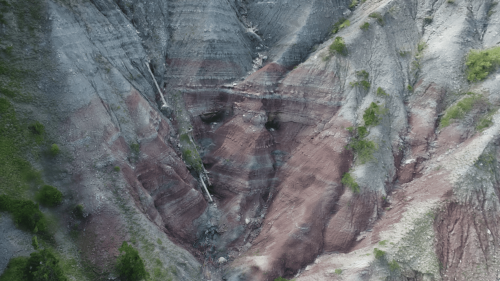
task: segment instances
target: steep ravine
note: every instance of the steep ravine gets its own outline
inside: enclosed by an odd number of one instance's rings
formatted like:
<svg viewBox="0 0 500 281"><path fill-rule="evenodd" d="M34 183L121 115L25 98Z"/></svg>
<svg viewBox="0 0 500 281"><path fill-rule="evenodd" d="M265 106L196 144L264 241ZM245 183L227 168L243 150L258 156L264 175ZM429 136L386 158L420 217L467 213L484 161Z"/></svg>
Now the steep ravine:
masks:
<svg viewBox="0 0 500 281"><path fill-rule="evenodd" d="M2 87L0 97L13 102L17 115L30 122L36 120L45 124L48 140L58 143L65 157L27 156L46 182L59 188L65 196L61 207L41 210L55 218L53 247L76 268L69 276L71 280L100 280L118 278L113 268L121 241L128 241L138 249L153 280L273 280L279 277L298 280L491 280L499 279L499 194L500 73L496 68L482 81L469 81L466 63L469 51L500 47L500 20L494 0L376 0L358 1L336 0L219 0L199 1L187 0L149 1L121 0L48 0L40 2L41 16L36 18L30 40L23 31L22 20L15 12L3 10L1 59L7 58L9 45L15 46L14 56L20 67L33 68L36 75L20 84L33 96L30 100L11 96ZM6 259L0 259L0 272L12 257L29 254L30 236L16 228L8 215L1 215L0 249ZM85 206L85 220L74 220L69 211L76 203ZM147 60L170 108L161 109L162 101L146 65ZM199 177L207 171L211 199L206 193ZM331 31L337 22L344 23L335 35ZM2 86L8 74L0 72ZM43 151L45 143L34 147Z"/></svg>

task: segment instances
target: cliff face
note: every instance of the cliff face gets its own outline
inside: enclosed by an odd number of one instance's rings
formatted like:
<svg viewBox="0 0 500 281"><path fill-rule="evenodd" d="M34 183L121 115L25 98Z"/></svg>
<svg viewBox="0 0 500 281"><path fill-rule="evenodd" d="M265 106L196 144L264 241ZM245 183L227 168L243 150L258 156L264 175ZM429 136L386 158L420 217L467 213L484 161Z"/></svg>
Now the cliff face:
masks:
<svg viewBox="0 0 500 281"><path fill-rule="evenodd" d="M66 200L54 212L60 223L56 240L65 255L89 264L98 278L107 278L122 241L135 241L148 266L154 280L273 280L280 276L302 280L468 280L472 278L494 280L498 277L499 209L498 139L500 135L500 73L495 69L482 81L468 81L466 62L469 51L500 47L500 22L495 1L435 0L387 1L295 0L166 1L104 0L79 1L43 1L34 33L37 41L27 41L19 31L21 21L8 11L1 32L14 44L39 48L44 53L20 49L19 63L38 72L31 102L13 100L17 111L28 119L39 119L67 157L50 161L31 159L48 182L61 188ZM19 255L24 239L13 225L3 221L6 231L0 234L7 257ZM83 204L89 216L78 226L65 211L75 204ZM151 70L169 107L161 110L162 100L149 71ZM67 235L73 226L83 233L73 240ZM334 24L343 23L336 34L331 34ZM207 184L213 203L202 187ZM2 271L9 261L0 260ZM200 156L204 167L195 166Z"/></svg>

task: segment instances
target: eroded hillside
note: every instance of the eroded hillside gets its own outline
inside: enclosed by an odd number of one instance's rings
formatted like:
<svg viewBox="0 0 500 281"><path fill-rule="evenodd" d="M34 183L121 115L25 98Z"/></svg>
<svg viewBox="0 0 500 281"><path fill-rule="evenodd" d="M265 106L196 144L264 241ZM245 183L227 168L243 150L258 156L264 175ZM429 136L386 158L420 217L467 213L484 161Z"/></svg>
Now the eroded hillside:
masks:
<svg viewBox="0 0 500 281"><path fill-rule="evenodd" d="M500 70L500 21L495 0L433 0L380 0L352 1L330 0L131 1L93 0L25 1L1 0L0 128L1 132L0 194L16 200L39 200L39 188L47 183L63 191L62 203L54 207L39 206L49 222L42 234L22 226L10 212L2 212L0 239L0 271L4 271L11 258L30 255L33 235L38 235L43 248L54 249L69 280L119 279L115 266L123 240L138 249L152 280L274 280L279 277L300 280L494 280L499 278L499 203ZM83 207L81 216L75 214L78 205Z"/></svg>

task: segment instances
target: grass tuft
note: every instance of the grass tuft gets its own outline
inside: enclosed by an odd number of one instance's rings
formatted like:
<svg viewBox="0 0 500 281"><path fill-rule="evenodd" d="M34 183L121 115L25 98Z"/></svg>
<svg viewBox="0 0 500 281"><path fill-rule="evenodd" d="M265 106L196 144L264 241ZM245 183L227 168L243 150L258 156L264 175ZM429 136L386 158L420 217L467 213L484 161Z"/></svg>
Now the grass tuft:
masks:
<svg viewBox="0 0 500 281"><path fill-rule="evenodd" d="M376 19L378 23L382 26L384 26L385 22L383 17L381 13L377 12L374 12L368 15L370 16L368 17Z"/></svg>
<svg viewBox="0 0 500 281"><path fill-rule="evenodd" d="M443 117L440 122L440 129L449 126L452 122L452 120L458 120L464 118L466 114L470 112L476 103L483 99L482 95L478 95L474 93L467 93L468 96L464 98L448 109Z"/></svg>

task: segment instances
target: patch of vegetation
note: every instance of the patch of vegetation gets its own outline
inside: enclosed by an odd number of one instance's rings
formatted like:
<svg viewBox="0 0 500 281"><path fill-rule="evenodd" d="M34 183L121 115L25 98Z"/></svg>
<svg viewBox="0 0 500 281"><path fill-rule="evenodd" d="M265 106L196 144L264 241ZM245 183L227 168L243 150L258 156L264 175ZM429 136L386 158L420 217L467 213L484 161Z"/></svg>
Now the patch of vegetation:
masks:
<svg viewBox="0 0 500 281"><path fill-rule="evenodd" d="M368 22L364 22L366 23L363 23L360 27L361 30L365 31L369 29L370 25Z"/></svg>
<svg viewBox="0 0 500 281"><path fill-rule="evenodd" d="M388 111L380 106L373 102L372 102L368 108L365 111L363 115L363 119L365 124L365 126L369 127L370 126L378 126L382 118L382 115L386 113ZM377 95L379 91L377 89Z"/></svg>
<svg viewBox="0 0 500 281"><path fill-rule="evenodd" d="M58 145L56 144L52 144L50 150L50 155L54 157L58 155L60 153L60 149Z"/></svg>
<svg viewBox="0 0 500 281"><path fill-rule="evenodd" d="M498 2L494 1L496 2L492 2L488 10L487 15L489 17L490 17L495 13L494 9L498 4Z"/></svg>
<svg viewBox="0 0 500 281"><path fill-rule="evenodd" d="M197 171L201 171L202 169L202 165L201 158L198 156L197 158L194 152L193 151L187 148L183 149L182 150L182 154L185 161L188 166L189 164L189 166Z"/></svg>
<svg viewBox="0 0 500 281"><path fill-rule="evenodd" d="M72 212L74 216L78 219L83 219L84 217L84 209L83 205L79 204L74 207Z"/></svg>
<svg viewBox="0 0 500 281"><path fill-rule="evenodd" d="M456 3L455 2L455 0L447 0L447 3L452 4Z"/></svg>
<svg viewBox="0 0 500 281"><path fill-rule="evenodd" d="M428 16L424 18L424 22L425 24L429 24L433 22L433 18L432 16Z"/></svg>
<svg viewBox="0 0 500 281"><path fill-rule="evenodd" d="M401 57L405 57L411 52L403 50L399 50L399 54Z"/></svg>
<svg viewBox="0 0 500 281"><path fill-rule="evenodd" d="M358 4L359 3L358 0L352 0L351 4L349 5L349 9L353 10Z"/></svg>
<svg viewBox="0 0 500 281"><path fill-rule="evenodd" d="M378 23L382 26L384 26L385 22L384 23L384 19L381 13L377 12L374 12L368 15L370 16L368 17L376 19Z"/></svg>
<svg viewBox="0 0 500 281"><path fill-rule="evenodd" d="M138 143L132 143L130 146L130 150L131 148L132 153L139 154L140 150L140 144Z"/></svg>
<svg viewBox="0 0 500 281"><path fill-rule="evenodd" d="M43 184L40 173L34 169L29 162L24 159L26 153L31 151L37 141L38 135L33 134L31 129L17 120L14 108L10 101L0 97L0 191L14 198L26 198L29 187ZM39 126L35 124L34 129L42 134L43 125Z"/></svg>
<svg viewBox="0 0 500 281"><path fill-rule="evenodd" d="M483 99L482 95L478 95L474 93L467 93L468 96L460 100L459 102L447 109L445 114L442 118L440 122L440 128L444 128L451 124L452 120L456 120L464 118L466 114L470 112L476 103Z"/></svg>
<svg viewBox="0 0 500 281"><path fill-rule="evenodd" d="M0 281L24 281L27 279L26 272L27 267L28 263L28 258L26 257L17 257L10 259L10 260L5 270L1 276L0 277Z"/></svg>
<svg viewBox="0 0 500 281"><path fill-rule="evenodd" d="M480 118L476 126L476 130L478 131L482 131L487 128L494 124L493 123L492 116L497 112L493 110L491 110L491 111Z"/></svg>
<svg viewBox="0 0 500 281"><path fill-rule="evenodd" d="M421 43L418 43L417 47L417 51L419 54L422 53L423 49L424 51L427 46L428 45L424 42L419 42Z"/></svg>
<svg viewBox="0 0 500 281"><path fill-rule="evenodd" d="M408 85L407 87L408 91L413 92L413 86L412 85Z"/></svg>
<svg viewBox="0 0 500 281"><path fill-rule="evenodd" d="M481 51L471 50L468 55L466 63L467 69L467 77L470 82L475 82L480 81L486 79L489 74L497 69L500 64L500 47L496 47L490 49Z"/></svg>
<svg viewBox="0 0 500 281"><path fill-rule="evenodd" d="M373 154L377 149L377 148L376 144L372 141L361 139L356 139L350 143L349 146L355 153L357 157L357 160L362 164L363 164L373 159Z"/></svg>
<svg viewBox="0 0 500 281"><path fill-rule="evenodd" d="M120 167L118 166L116 166L112 169L116 172L119 172L120 171Z"/></svg>
<svg viewBox="0 0 500 281"><path fill-rule="evenodd" d="M421 66L420 64L423 54L423 52L427 46L428 45L424 42L420 42L417 46L417 53L415 54L415 58L412 63L412 70L419 70Z"/></svg>
<svg viewBox="0 0 500 281"><path fill-rule="evenodd" d="M37 143L40 144L43 140L45 132L45 128L44 125L37 121L36 122L32 124L28 127L30 131L35 138Z"/></svg>
<svg viewBox="0 0 500 281"><path fill-rule="evenodd" d="M364 70L363 70L355 72L357 77L358 77L358 81L349 83L353 87L360 86L364 89L368 91L371 86L370 82L368 81L369 75L369 73Z"/></svg>
<svg viewBox="0 0 500 281"><path fill-rule="evenodd" d="M342 269L335 269L335 273L338 275L342 274Z"/></svg>
<svg viewBox="0 0 500 281"><path fill-rule="evenodd" d="M139 281L143 279L147 279L149 277L149 273L145 270L144 263L137 250L135 249L126 242L123 242L122 246L119 248L120 254L117 261L117 269L121 277L128 281Z"/></svg>
<svg viewBox="0 0 500 281"><path fill-rule="evenodd" d="M27 281L66 281L67 279L59 263L59 259L48 249L44 249L39 251L31 253L29 258L27 262Z"/></svg>
<svg viewBox="0 0 500 281"><path fill-rule="evenodd" d="M355 134L347 146L348 149L352 149L356 155L359 162L363 164L373 159L373 154L377 149L377 145L372 141L363 139L368 135L368 131L366 127L361 126L355 129L353 128L348 128L349 131Z"/></svg>
<svg viewBox="0 0 500 281"><path fill-rule="evenodd" d="M349 187L353 193L359 193L360 191L359 185L357 183L350 173L345 173L342 178L341 183L344 185Z"/></svg>
<svg viewBox="0 0 500 281"><path fill-rule="evenodd" d="M274 281L292 281L295 279L288 279L281 277L277 277L279 278L275 278Z"/></svg>
<svg viewBox="0 0 500 281"><path fill-rule="evenodd" d="M385 97L390 96L380 87L378 87L377 90L377 96L380 97Z"/></svg>
<svg viewBox="0 0 500 281"><path fill-rule="evenodd" d="M382 246L386 246L387 242L387 240L382 240L384 241L380 241L378 244Z"/></svg>
<svg viewBox="0 0 500 281"><path fill-rule="evenodd" d="M331 55L337 53L344 56L347 56L348 53L346 45L343 38L341 37L337 37L333 40L335 41L330 45L329 50Z"/></svg>
<svg viewBox="0 0 500 281"><path fill-rule="evenodd" d="M375 258L380 260L381 259L385 257L386 252L382 250L377 249L379 248L374 248L374 254Z"/></svg>
<svg viewBox="0 0 500 281"><path fill-rule="evenodd" d="M47 227L47 221L43 213L39 210L39 206L31 200L19 200L13 199L6 195L0 195L0 211L6 211L11 213L14 221L18 227L25 230L36 233L46 231Z"/></svg>
<svg viewBox="0 0 500 281"><path fill-rule="evenodd" d="M32 245L35 250L38 250L39 246L38 239L36 235L32 237Z"/></svg>
<svg viewBox="0 0 500 281"><path fill-rule="evenodd" d="M204 169L200 154L198 153L198 149L193 139L188 135L192 130L192 126L190 122L190 118L185 106L184 101L182 98L182 93L178 92L180 93L171 95L171 99L170 103L174 106L174 113L176 117L178 129L179 129L179 139L183 158L187 166L191 169L195 171L199 174L203 173Z"/></svg>
<svg viewBox="0 0 500 281"><path fill-rule="evenodd" d="M355 128L350 127L346 129L353 134L354 132L354 135L347 146L348 149L352 149L356 156L359 163L363 164L373 159L373 154L378 148L376 144L372 141L364 139L368 134L368 127L378 125L382 119L382 115L386 113L388 109L385 109L373 102L372 102L368 108L365 111L363 115L365 126L362 126Z"/></svg>
<svg viewBox="0 0 500 281"><path fill-rule="evenodd" d="M394 272L400 269L400 267L399 263L396 262L398 261L393 260L392 261L388 263L390 271L393 272Z"/></svg>
<svg viewBox="0 0 500 281"><path fill-rule="evenodd" d="M332 29L332 33L335 34L339 32L342 29L346 27L350 26L350 22L349 20L342 17L333 25Z"/></svg>
<svg viewBox="0 0 500 281"><path fill-rule="evenodd" d="M62 193L56 188L52 186L48 185L44 185L37 194L37 198L40 203L45 206L52 207L59 205L62 201Z"/></svg>

